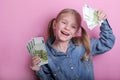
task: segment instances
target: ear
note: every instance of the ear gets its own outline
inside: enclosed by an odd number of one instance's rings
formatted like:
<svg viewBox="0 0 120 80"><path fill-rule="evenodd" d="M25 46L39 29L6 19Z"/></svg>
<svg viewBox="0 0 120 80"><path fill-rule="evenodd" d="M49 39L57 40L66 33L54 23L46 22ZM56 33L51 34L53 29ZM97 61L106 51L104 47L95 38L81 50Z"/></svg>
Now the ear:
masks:
<svg viewBox="0 0 120 80"><path fill-rule="evenodd" d="M56 29L56 20L54 20L53 23L53 30Z"/></svg>

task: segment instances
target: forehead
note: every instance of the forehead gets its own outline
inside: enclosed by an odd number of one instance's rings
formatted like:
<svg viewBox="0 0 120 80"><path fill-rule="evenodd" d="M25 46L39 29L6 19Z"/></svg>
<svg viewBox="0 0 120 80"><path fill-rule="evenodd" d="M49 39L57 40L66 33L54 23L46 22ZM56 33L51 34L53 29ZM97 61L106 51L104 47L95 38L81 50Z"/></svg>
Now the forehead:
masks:
<svg viewBox="0 0 120 80"><path fill-rule="evenodd" d="M76 14L68 13L62 13L58 18L58 20L62 20L73 21L71 22L77 23L77 19L75 15Z"/></svg>
<svg viewBox="0 0 120 80"><path fill-rule="evenodd" d="M58 17L61 18L66 18L64 17L74 18L75 20L75 14L69 13L63 13Z"/></svg>

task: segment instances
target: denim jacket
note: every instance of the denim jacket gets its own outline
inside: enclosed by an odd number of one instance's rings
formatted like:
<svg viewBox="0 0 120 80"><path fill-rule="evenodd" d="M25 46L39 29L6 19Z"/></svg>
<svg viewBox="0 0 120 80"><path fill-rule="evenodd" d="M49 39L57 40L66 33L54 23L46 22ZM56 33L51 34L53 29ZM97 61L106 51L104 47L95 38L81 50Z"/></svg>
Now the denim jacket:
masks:
<svg viewBox="0 0 120 80"><path fill-rule="evenodd" d="M100 38L98 39L91 39L90 42L91 55L88 60L82 61L81 59L86 51L85 52L85 47L83 45L77 46L75 46L70 40L69 45L66 54L60 51L53 48L52 45L53 39L48 40L47 44L46 42L46 47L48 55L48 64L44 65L42 65L40 70L37 72L36 73L40 79L41 80L94 80L94 73L93 69L92 56L95 55L101 54L109 50L113 47L115 41L115 37L114 36L111 28L107 20L105 20L101 25L100 30L101 30L100 34Z"/></svg>

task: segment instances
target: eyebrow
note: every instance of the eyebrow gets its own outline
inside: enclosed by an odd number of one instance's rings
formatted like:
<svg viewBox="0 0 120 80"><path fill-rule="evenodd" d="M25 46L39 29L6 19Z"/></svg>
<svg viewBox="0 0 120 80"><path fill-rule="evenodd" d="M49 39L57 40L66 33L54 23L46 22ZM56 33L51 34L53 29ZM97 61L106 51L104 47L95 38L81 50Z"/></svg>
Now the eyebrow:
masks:
<svg viewBox="0 0 120 80"><path fill-rule="evenodd" d="M77 26L79 25L75 23L71 25ZM67 21L67 20L63 18L60 20L66 21Z"/></svg>
<svg viewBox="0 0 120 80"><path fill-rule="evenodd" d="M66 21L68 20L65 19L60 19Z"/></svg>

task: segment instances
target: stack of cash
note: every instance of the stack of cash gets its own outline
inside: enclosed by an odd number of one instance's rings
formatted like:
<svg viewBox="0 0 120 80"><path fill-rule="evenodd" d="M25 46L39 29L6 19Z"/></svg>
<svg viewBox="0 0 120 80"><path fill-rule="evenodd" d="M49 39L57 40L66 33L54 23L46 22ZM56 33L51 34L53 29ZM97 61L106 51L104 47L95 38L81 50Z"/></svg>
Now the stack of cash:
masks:
<svg viewBox="0 0 120 80"><path fill-rule="evenodd" d="M98 18L98 11L85 4L83 8L83 17L87 24L89 29L91 30L97 26L99 23L101 26L102 20L101 22Z"/></svg>
<svg viewBox="0 0 120 80"><path fill-rule="evenodd" d="M45 64L49 63L48 62L47 52L46 49L44 41L44 38L42 37L34 37L36 38L32 38L27 44L27 49L30 54L32 57L37 56L39 56L41 59L40 65L39 63L38 66Z"/></svg>

